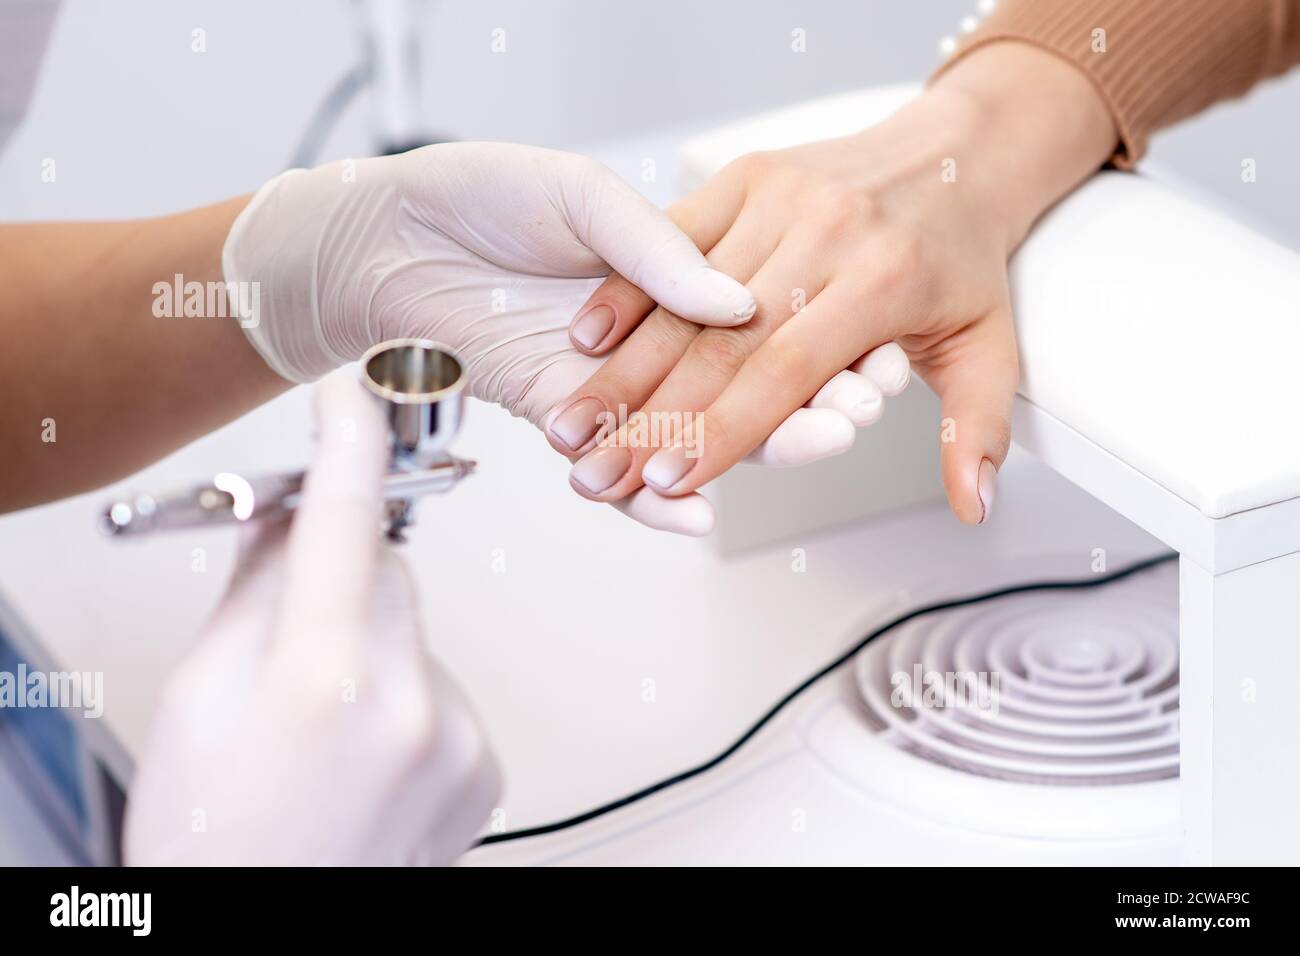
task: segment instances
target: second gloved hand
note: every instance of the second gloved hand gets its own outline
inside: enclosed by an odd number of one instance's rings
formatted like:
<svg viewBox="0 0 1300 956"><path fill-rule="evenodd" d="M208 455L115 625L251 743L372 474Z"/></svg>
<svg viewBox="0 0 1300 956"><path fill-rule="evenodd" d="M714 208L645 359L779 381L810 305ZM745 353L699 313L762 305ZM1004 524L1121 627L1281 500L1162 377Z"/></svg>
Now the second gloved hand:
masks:
<svg viewBox="0 0 1300 956"><path fill-rule="evenodd" d="M500 773L479 722L458 686L431 655L419 619L415 589L404 562L381 541L382 481L388 458L387 429L377 406L351 375L341 374L321 383L316 398L320 442L294 520L244 528L245 541L228 591L197 643L167 683L130 790L125 823L125 856L131 865L372 865L449 863L469 847L492 811L500 786Z"/></svg>

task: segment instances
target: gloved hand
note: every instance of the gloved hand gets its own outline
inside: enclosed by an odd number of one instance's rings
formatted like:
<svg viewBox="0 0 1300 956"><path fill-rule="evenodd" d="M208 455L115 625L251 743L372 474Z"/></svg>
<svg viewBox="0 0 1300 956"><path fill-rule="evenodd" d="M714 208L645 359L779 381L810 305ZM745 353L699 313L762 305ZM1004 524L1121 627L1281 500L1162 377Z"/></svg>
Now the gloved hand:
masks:
<svg viewBox="0 0 1300 956"><path fill-rule="evenodd" d="M319 445L294 521L249 528L229 591L191 653L168 683L128 798L124 853L129 864L447 864L468 847L490 814L499 790L499 771L478 722L459 689L429 655L417 617L414 591L404 563L380 540L381 480L387 463L386 430L377 406L349 374L339 373L317 389Z"/></svg>
<svg viewBox="0 0 1300 956"><path fill-rule="evenodd" d="M351 360L379 341L402 337L427 337L457 353L466 365L470 394L541 426L551 411L602 366L604 360L581 354L569 344L568 323L612 268L670 311L698 323L723 327L747 322L755 302L742 285L710 268L698 249L667 217L601 164L585 157L510 144L462 143L428 146L399 156L349 161L283 174L261 188L235 223L224 247L223 266L227 282L259 282L259 323L245 332L272 369L289 380L305 383ZM907 377L906 358L892 345L880 350L885 381L839 381L788 419L750 459L767 464L798 465L842 451L852 444L864 394L895 391ZM666 530L702 535L712 528L713 510L698 494L670 500L644 490L616 504L643 523Z"/></svg>

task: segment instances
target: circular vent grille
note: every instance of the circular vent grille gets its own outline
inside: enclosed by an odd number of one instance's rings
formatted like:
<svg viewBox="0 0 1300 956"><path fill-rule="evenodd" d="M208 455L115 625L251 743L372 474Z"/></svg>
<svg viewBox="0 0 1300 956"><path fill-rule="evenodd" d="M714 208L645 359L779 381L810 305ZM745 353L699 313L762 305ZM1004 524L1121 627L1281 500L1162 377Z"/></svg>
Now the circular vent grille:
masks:
<svg viewBox="0 0 1300 956"><path fill-rule="evenodd" d="M1042 784L1095 785L1138 782L1178 775L1178 677L1177 608L1167 595L1133 581L1081 592L1030 592L919 618L869 646L855 660L857 682L871 718L889 742L926 759L975 774Z"/></svg>

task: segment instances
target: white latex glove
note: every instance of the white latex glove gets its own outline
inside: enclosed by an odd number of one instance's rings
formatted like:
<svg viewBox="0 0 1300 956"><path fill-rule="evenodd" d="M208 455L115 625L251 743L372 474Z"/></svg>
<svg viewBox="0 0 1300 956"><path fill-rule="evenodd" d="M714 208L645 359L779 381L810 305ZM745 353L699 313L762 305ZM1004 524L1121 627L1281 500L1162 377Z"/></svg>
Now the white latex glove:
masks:
<svg viewBox="0 0 1300 956"><path fill-rule="evenodd" d="M742 285L711 268L696 247L668 218L607 168L587 157L510 144L460 143L429 146L397 156L334 163L308 171L288 171L261 188L231 229L222 258L227 282L258 282L259 322L245 333L273 370L293 382L307 382L357 357L378 341L402 337L427 337L455 352L466 364L470 394L539 425L555 405L572 394L604 361L574 351L568 339L568 322L612 268L679 316L708 325L741 325L754 313L754 300ZM892 344L879 351L880 376L851 372L790 418L752 459L763 464L797 465L842 452L853 442L855 422L865 424L862 398L893 393L907 380L907 360ZM617 505L645 525L681 533L704 534L713 528L713 508L698 494L669 500L645 489Z"/></svg>
<svg viewBox="0 0 1300 956"><path fill-rule="evenodd" d="M386 465L386 431L376 405L348 372L322 382L317 395L319 446L293 523L249 528L230 589L190 655L168 682L128 798L124 855L130 864L446 864L467 849L490 814L499 791L499 772L480 727L460 691L431 657L420 632L412 584L402 561L380 539L380 481Z"/></svg>

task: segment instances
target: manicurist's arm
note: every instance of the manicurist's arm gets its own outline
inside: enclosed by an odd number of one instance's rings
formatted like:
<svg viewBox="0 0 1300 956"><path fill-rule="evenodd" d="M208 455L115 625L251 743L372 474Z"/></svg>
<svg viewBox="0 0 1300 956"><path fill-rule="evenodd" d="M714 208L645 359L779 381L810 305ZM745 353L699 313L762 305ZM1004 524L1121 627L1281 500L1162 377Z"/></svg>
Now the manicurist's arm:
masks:
<svg viewBox="0 0 1300 956"><path fill-rule="evenodd" d="M125 475L262 403L291 384L275 375L248 342L234 317L156 317L156 283L174 286L176 275L204 285L222 280L221 250L230 226L247 201L245 197L161 219L106 223L41 223L0 225L0 384L0 512L87 490Z"/></svg>

